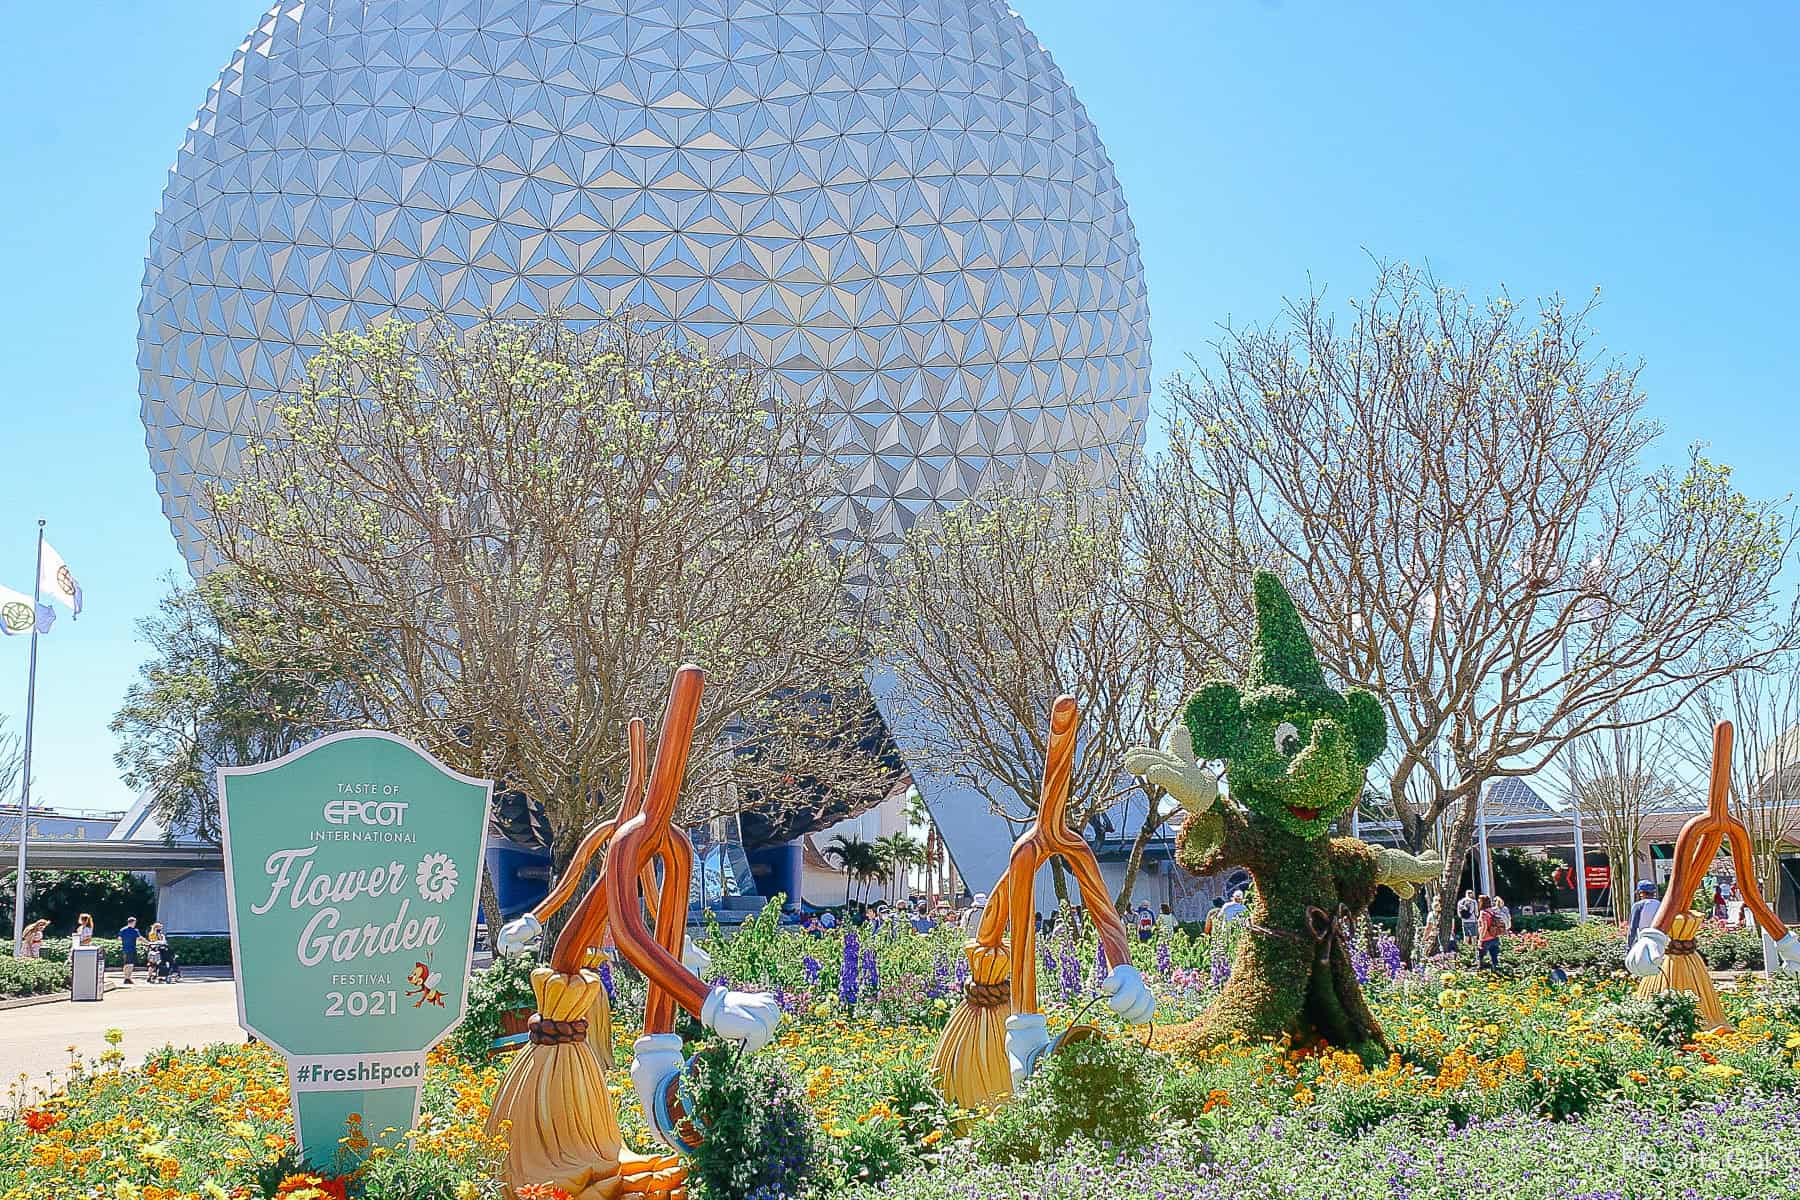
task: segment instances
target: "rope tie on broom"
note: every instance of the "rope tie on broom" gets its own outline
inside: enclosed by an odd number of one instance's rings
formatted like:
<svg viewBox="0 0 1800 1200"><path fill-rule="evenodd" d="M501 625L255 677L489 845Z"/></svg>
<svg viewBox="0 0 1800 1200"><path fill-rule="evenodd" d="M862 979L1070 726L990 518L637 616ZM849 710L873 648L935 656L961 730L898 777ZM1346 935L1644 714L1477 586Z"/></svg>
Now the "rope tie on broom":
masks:
<svg viewBox="0 0 1800 1200"><path fill-rule="evenodd" d="M1003 979L993 983L979 983L972 980L965 984L964 993L966 1000L972 1007L986 1009L999 1007L1011 1002L1011 979Z"/></svg>
<svg viewBox="0 0 1800 1200"><path fill-rule="evenodd" d="M588 1019L554 1020L545 1018L540 1014L533 1014L529 1022L528 1039L535 1045L560 1045L586 1042Z"/></svg>
<svg viewBox="0 0 1800 1200"><path fill-rule="evenodd" d="M1697 954L1697 938L1671 939L1667 947L1667 954Z"/></svg>

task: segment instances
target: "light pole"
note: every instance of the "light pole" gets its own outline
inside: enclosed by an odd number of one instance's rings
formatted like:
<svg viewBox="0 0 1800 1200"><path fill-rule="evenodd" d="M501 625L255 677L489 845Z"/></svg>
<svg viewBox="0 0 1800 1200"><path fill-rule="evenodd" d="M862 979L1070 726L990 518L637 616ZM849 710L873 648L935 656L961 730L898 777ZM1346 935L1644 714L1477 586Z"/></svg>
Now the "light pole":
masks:
<svg viewBox="0 0 1800 1200"><path fill-rule="evenodd" d="M1477 789L1477 814L1480 888L1483 893L1491 898L1494 894L1491 863L1489 853L1488 832L1485 811L1485 796L1489 785L1484 781Z"/></svg>

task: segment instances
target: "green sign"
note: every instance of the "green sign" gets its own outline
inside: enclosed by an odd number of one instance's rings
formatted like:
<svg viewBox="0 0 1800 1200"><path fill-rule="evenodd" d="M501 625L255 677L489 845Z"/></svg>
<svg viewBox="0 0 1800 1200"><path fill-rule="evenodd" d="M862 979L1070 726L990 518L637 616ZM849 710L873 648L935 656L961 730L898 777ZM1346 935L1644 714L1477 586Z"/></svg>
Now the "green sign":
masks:
<svg viewBox="0 0 1800 1200"><path fill-rule="evenodd" d="M416 1125L425 1054L463 1018L492 783L456 773L405 739L374 730L329 735L267 765L219 769L219 789L228 898L241 1027L286 1054L301 1153L322 1168L331 1165L350 1114L359 1114L368 1136Z"/></svg>

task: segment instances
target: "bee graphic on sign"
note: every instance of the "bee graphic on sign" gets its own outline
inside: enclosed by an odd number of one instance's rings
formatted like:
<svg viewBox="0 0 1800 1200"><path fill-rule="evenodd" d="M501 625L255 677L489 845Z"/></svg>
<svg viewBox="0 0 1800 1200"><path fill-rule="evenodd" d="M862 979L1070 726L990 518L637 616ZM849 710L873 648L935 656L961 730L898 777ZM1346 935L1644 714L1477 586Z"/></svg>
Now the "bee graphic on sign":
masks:
<svg viewBox="0 0 1800 1200"><path fill-rule="evenodd" d="M426 963L418 962L408 976L408 982L412 985L405 994L410 997L417 996L412 1006L416 1008L428 1003L445 1008L444 994L441 989L442 977L441 972L431 972Z"/></svg>

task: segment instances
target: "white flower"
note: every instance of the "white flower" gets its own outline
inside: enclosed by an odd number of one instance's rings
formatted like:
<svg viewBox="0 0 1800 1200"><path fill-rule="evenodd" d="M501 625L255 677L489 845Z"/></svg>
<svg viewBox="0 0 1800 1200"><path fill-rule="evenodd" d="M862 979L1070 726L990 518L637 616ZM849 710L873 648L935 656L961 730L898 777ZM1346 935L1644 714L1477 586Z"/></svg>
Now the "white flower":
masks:
<svg viewBox="0 0 1800 1200"><path fill-rule="evenodd" d="M426 901L440 903L447 900L454 894L458 881L458 870L448 855L441 853L432 853L424 857L418 865L415 876L415 882L421 897Z"/></svg>

